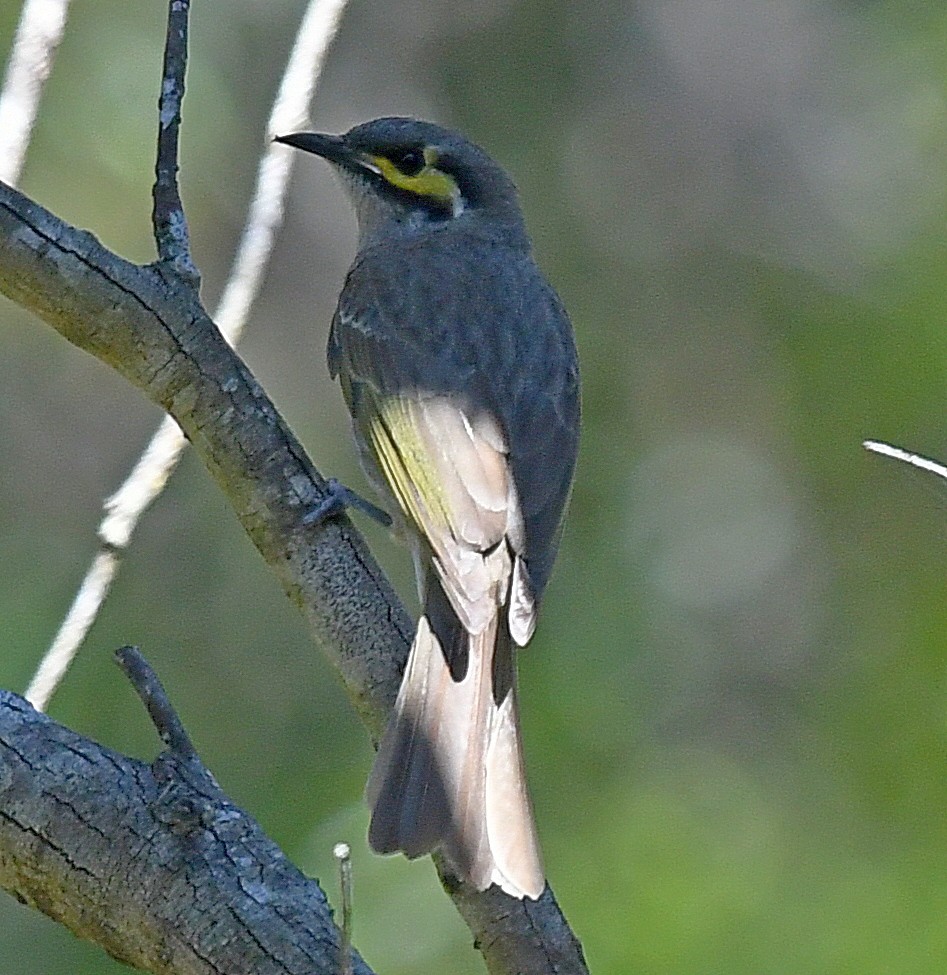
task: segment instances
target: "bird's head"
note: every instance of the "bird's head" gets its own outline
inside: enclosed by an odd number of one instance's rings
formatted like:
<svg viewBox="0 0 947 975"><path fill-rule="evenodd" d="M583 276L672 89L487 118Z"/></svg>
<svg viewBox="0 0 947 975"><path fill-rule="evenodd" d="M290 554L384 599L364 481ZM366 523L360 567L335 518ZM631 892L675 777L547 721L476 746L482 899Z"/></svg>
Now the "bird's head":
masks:
<svg viewBox="0 0 947 975"><path fill-rule="evenodd" d="M275 140L325 158L340 173L355 205L362 240L371 239L378 234L421 229L455 220L492 221L497 227L518 233L522 231L522 220L514 184L505 171L482 149L454 131L416 119L392 117L365 122L340 136L303 132L279 137Z"/></svg>

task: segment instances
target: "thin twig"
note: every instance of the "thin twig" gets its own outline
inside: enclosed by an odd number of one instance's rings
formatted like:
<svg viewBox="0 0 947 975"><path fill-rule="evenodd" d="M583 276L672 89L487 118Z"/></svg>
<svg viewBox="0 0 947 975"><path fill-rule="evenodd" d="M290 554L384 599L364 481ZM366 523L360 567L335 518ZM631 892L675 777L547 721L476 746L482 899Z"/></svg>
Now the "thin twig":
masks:
<svg viewBox="0 0 947 975"><path fill-rule="evenodd" d="M118 553L107 546L102 546L96 554L79 590L51 645L43 657L24 695L37 711L45 710L53 693L63 678L86 634L97 616L114 579L118 562Z"/></svg>
<svg viewBox="0 0 947 975"><path fill-rule="evenodd" d="M181 110L185 88L190 0L169 0L167 28L159 109L159 120L153 201L153 225L159 260L171 264L180 273L191 279L197 279L198 273L191 257L188 228L177 180L179 135L181 120Z"/></svg>
<svg viewBox="0 0 947 975"><path fill-rule="evenodd" d="M163 742L176 757L188 761L198 757L193 744L158 677L136 646L125 646L116 651L116 660L140 697Z"/></svg>
<svg viewBox="0 0 947 975"><path fill-rule="evenodd" d="M121 553L126 549L142 515L156 499L176 467L186 442L174 421L166 416L127 479L105 503L105 516L97 531L101 546L62 625L24 695L37 710L45 710L71 664L100 609L118 569ZM272 248L275 233L282 220L286 192L295 154L276 144L269 145L260 162L254 196L232 269L214 317L219 329L233 346L238 342L259 288ZM302 21L267 124L267 136L303 126L331 42L335 35L347 0L310 0Z"/></svg>
<svg viewBox="0 0 947 975"><path fill-rule="evenodd" d="M339 863L340 884L342 908L341 940L340 945L340 963L339 968L341 975L352 975L353 970L352 959L352 925L353 903L353 884L350 846L346 843L340 842L333 847L333 854Z"/></svg>
<svg viewBox="0 0 947 975"><path fill-rule="evenodd" d="M233 267L214 318L224 335L233 345L237 343L255 297L270 254L275 233L282 221L286 191L296 154L284 147L270 143L260 162L254 196ZM310 0L302 21L266 126L268 143L277 133L299 127L305 123L314 91L322 72L328 48L336 34L347 0Z"/></svg>
<svg viewBox="0 0 947 975"><path fill-rule="evenodd" d="M70 0L25 0L21 13L0 95L0 180L14 186L19 179L36 116L42 90L51 70L56 51L63 35Z"/></svg>
<svg viewBox="0 0 947 975"><path fill-rule="evenodd" d="M882 442L873 440L867 440L862 443L864 448L875 453L905 462L919 469L933 473L947 481L947 466L919 454L910 452L902 448Z"/></svg>

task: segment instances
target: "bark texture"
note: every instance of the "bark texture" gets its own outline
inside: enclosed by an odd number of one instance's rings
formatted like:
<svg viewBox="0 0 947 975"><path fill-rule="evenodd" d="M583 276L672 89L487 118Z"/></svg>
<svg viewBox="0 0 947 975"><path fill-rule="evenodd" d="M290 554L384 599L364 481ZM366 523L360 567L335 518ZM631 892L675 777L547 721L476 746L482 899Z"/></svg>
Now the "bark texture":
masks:
<svg viewBox="0 0 947 975"><path fill-rule="evenodd" d="M186 762L165 751L150 766L105 749L38 713L22 698L0 690L0 884L20 900L42 911L80 936L97 942L115 958L159 975L335 975L339 970L339 935L325 897L319 886L302 875L248 815L231 803L196 758ZM370 975L370 969L356 956L353 970L360 975Z"/></svg>

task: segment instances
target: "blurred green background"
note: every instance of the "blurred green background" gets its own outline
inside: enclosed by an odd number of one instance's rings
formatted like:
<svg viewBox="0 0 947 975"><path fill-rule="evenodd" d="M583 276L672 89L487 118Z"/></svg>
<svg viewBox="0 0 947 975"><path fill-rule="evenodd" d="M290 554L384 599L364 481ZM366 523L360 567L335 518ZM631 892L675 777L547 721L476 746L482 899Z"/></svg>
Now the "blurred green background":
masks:
<svg viewBox="0 0 947 975"><path fill-rule="evenodd" d="M316 127L334 131L379 114L411 113L463 128L515 174L540 259L573 313L584 373L585 433L568 529L535 643L520 661L527 756L550 879L596 973L919 973L947 971L947 490L900 465L864 453L860 440L876 436L946 459L947 279L947 6L918 2L489 0L483 3L352 0L312 110ZM55 717L114 748L149 759L158 747L141 708L110 658L119 644L139 643L164 679L209 767L301 867L335 890L331 845L342 838L354 845L357 946L387 975L483 971L469 934L437 887L431 865L369 855L361 794L371 750L331 671L201 466L190 456L144 524L88 645L50 709ZM133 388L9 302L0 299L0 685L23 690L91 558L101 501L122 479L160 416ZM91 0L76 5L45 97L22 188L132 260L153 259L148 215L164 5ZM226 278L263 139L263 123L302 8L300 0L195 4L181 178L209 307ZM340 396L323 366L326 331L353 245L353 219L338 187L320 163L300 157L287 220L242 353L325 472L362 486ZM125 969L8 897L0 901L0 974L111 975ZM364 531L407 598L413 590L407 557L369 523ZM19 13L16 0L0 0L0 51L6 51Z"/></svg>

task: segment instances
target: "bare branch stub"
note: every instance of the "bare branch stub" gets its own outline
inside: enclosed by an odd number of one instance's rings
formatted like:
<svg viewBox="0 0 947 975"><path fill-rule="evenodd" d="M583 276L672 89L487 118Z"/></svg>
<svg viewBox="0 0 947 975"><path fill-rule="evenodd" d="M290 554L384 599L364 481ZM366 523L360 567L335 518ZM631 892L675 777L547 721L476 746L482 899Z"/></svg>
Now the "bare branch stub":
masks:
<svg viewBox="0 0 947 975"><path fill-rule="evenodd" d="M162 740L176 757L186 762L197 758L195 749L160 680L137 647L125 646L116 651L116 659L144 704Z"/></svg>
<svg viewBox="0 0 947 975"><path fill-rule="evenodd" d="M159 109L159 121L156 164L156 178L153 190L153 225L159 260L171 264L180 275L193 280L200 276L190 254L189 232L177 181L179 133L181 121L181 108L185 91L190 0L170 0Z"/></svg>

